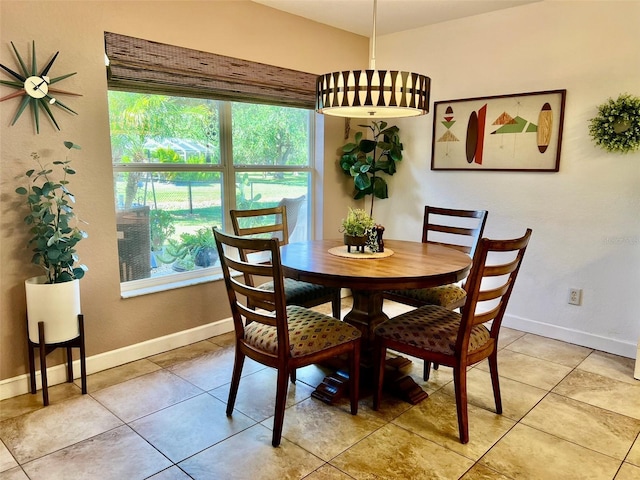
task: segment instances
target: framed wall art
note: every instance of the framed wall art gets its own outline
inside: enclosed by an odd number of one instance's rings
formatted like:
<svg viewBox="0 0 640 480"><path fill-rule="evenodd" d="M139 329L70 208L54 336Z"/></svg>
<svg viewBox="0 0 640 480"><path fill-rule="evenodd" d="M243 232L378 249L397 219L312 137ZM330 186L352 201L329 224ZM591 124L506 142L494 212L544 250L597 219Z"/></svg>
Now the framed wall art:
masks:
<svg viewBox="0 0 640 480"><path fill-rule="evenodd" d="M566 90L545 91L434 102L434 115L431 170L500 171L508 170L516 171L557 172L559 168Z"/></svg>

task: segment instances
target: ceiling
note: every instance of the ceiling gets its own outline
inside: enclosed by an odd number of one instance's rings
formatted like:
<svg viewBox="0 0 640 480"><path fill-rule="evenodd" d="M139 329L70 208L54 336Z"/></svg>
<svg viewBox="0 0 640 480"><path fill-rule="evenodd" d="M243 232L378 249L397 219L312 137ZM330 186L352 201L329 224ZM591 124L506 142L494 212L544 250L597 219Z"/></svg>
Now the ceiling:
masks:
<svg viewBox="0 0 640 480"><path fill-rule="evenodd" d="M536 2L543 0L378 0L376 26L376 36L383 35L433 24L490 12ZM363 36L370 37L373 29L373 0L252 0L258 3Z"/></svg>

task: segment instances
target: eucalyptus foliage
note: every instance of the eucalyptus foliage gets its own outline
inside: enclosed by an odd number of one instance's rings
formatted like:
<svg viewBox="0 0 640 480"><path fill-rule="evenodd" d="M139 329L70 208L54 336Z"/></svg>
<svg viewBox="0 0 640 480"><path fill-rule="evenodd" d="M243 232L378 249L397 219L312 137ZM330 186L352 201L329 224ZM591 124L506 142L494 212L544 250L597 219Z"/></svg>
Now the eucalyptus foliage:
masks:
<svg viewBox="0 0 640 480"><path fill-rule="evenodd" d="M27 246L33 246L34 253L31 262L45 270L48 283L61 283L82 278L88 268L84 265L79 265L75 247L79 241L87 237L87 233L76 227L77 221L73 211L74 195L66 188L69 183L67 177L76 173L70 166L71 161L68 156L64 161L54 161L52 167L41 163L39 154L32 152L31 157L38 163L39 169L31 169L26 172L26 176L33 184L29 189L22 187L16 188L16 194L25 195L30 212L24 219L24 223L30 227L29 231L33 236L28 242ZM67 149L81 149L78 145L65 140L64 145ZM56 170L62 175L61 179L56 181L52 177Z"/></svg>
<svg viewBox="0 0 640 480"><path fill-rule="evenodd" d="M607 151L624 153L636 150L640 147L640 97L633 96L628 94L622 94L615 100L609 98L607 102L598 107L598 115L590 120L589 132L595 143Z"/></svg>
<svg viewBox="0 0 640 480"><path fill-rule="evenodd" d="M345 144L342 148L343 153L340 162L340 166L344 173L353 177L355 190L354 199L360 199L372 194L370 215L373 216L373 202L376 197L382 199L388 198L388 186L386 180L378 174L381 172L392 176L396 171L397 167L396 162L402 161L402 153L403 147L399 137L399 128L395 126L387 127L387 123L383 121L377 122L373 120L372 125L358 125L371 130L374 139L363 138L363 132L356 132L355 141Z"/></svg>

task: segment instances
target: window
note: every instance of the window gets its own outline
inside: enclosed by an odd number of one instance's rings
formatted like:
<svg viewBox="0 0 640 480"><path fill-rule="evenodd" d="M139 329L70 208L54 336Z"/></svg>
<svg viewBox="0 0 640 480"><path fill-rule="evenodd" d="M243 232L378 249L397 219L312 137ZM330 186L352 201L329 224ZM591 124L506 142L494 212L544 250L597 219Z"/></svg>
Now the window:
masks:
<svg viewBox="0 0 640 480"><path fill-rule="evenodd" d="M220 273L211 227L230 229L229 208L256 208L287 204L291 242L309 238L311 221L310 206L313 164L313 111L308 109L177 96L111 90L109 94L109 105L114 178L120 276L123 292L148 288L163 288L166 284L202 278Z"/></svg>

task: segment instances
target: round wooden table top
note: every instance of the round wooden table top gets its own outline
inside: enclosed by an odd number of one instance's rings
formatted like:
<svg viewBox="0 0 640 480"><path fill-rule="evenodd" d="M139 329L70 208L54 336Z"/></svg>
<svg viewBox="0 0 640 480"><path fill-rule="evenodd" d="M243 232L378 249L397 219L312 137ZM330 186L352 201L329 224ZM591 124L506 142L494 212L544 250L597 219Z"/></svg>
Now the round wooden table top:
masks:
<svg viewBox="0 0 640 480"><path fill-rule="evenodd" d="M457 282L465 278L471 266L471 258L466 254L458 250L440 245L398 240L385 240L385 247L394 251L393 255L387 257L363 259L342 257L330 254L329 249L343 245L342 239L325 239L284 245L281 249L281 260L285 276L298 280L336 287L369 290L378 290L416 288L425 288Z"/></svg>

